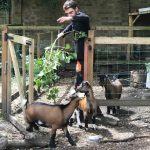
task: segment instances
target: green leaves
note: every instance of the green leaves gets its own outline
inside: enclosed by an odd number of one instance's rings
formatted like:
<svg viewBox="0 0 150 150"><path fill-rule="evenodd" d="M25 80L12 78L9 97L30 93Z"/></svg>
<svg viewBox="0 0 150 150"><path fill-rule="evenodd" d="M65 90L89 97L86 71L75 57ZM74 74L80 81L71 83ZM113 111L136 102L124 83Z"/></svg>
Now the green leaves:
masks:
<svg viewBox="0 0 150 150"><path fill-rule="evenodd" d="M59 78L59 76L57 74L58 70L62 68L61 67L66 63L69 63L71 59L74 59L74 54L64 51L57 49L59 50L54 50L52 51L46 50L44 56L42 58L35 60L34 65L34 74L35 78L34 78L35 83L39 90L42 86L42 88L49 88L54 85ZM47 97L48 99L52 99L54 100L58 94L58 89L54 87L53 88L53 89L48 92Z"/></svg>
<svg viewBox="0 0 150 150"><path fill-rule="evenodd" d="M54 100L55 103L55 101L58 96L59 91L58 88L54 87L47 92L47 97L50 101L51 99Z"/></svg>

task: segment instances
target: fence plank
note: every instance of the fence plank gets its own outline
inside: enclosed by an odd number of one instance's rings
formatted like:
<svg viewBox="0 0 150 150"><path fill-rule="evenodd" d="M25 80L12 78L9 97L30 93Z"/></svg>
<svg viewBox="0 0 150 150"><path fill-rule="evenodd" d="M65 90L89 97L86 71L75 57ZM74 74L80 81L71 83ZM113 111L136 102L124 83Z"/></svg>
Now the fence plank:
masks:
<svg viewBox="0 0 150 150"><path fill-rule="evenodd" d="M37 33L37 58L40 58L41 53L40 48L40 33Z"/></svg>
<svg viewBox="0 0 150 150"><path fill-rule="evenodd" d="M47 30L51 31L55 31L63 29L63 27L61 26L8 26L8 29L13 30L42 30L49 31Z"/></svg>
<svg viewBox="0 0 150 150"><path fill-rule="evenodd" d="M150 106L150 100L136 100L138 99L134 100L136 99L121 100L108 100L102 99L104 100L100 99L96 99L97 101L98 106Z"/></svg>
<svg viewBox="0 0 150 150"><path fill-rule="evenodd" d="M20 71L19 72L19 67L16 55L13 43L9 40L8 39L8 44L11 56L13 63L15 74L17 81L18 88L21 100L25 99L24 92L23 93L23 88L21 80Z"/></svg>
<svg viewBox="0 0 150 150"><path fill-rule="evenodd" d="M21 133L24 135L28 134L28 133L25 128L25 127L21 125L21 124L17 122L17 119L13 116L9 115L9 120L20 132Z"/></svg>
<svg viewBox="0 0 150 150"><path fill-rule="evenodd" d="M33 74L34 66L34 41L32 38L32 44L33 45L29 46L29 102L30 104L33 100L33 92L34 94L33 86L34 82L33 84L34 78L34 72Z"/></svg>
<svg viewBox="0 0 150 150"><path fill-rule="evenodd" d="M31 43L32 45L31 41L33 40L30 38L29 38L22 36L16 35L9 33L8 36L11 40L12 41L23 45L27 45L27 43Z"/></svg>
<svg viewBox="0 0 150 150"><path fill-rule="evenodd" d="M7 117L7 41L5 40L5 36L8 30L7 27L5 27L2 32L2 74L1 72L2 78L2 113L5 118Z"/></svg>
<svg viewBox="0 0 150 150"><path fill-rule="evenodd" d="M118 45L123 44L138 44L142 45L140 44L146 45L150 45L150 37L95 37L95 44L120 44Z"/></svg>
<svg viewBox="0 0 150 150"><path fill-rule="evenodd" d="M131 26L133 27L125 26L96 26L91 28L95 30L109 31L111 30L116 31L123 30L121 31L135 30L142 30L140 31L145 30L150 30L150 27L146 26Z"/></svg>
<svg viewBox="0 0 150 150"><path fill-rule="evenodd" d="M10 52L8 49L8 56L7 54L8 59L7 72L7 115L11 114L11 68L12 64Z"/></svg>
<svg viewBox="0 0 150 150"><path fill-rule="evenodd" d="M24 45L22 45L22 81L24 96L26 92L26 46ZM25 30L23 30L23 36L25 36Z"/></svg>
<svg viewBox="0 0 150 150"><path fill-rule="evenodd" d="M85 40L84 49L84 80L88 80L92 85L93 77L93 63L94 47L94 39L93 41L94 37L94 30L90 30L89 32L89 36L88 36L90 40L88 42L88 39Z"/></svg>

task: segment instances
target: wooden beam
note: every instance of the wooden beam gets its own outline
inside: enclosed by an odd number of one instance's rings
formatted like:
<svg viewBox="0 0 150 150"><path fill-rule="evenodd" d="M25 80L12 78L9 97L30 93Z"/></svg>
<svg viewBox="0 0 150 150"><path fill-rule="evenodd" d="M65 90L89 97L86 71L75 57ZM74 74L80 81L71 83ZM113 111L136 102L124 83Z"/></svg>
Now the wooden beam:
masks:
<svg viewBox="0 0 150 150"><path fill-rule="evenodd" d="M135 19L134 19L132 23L134 26L134 24L138 19L140 16L141 15L137 15Z"/></svg>
<svg viewBox="0 0 150 150"><path fill-rule="evenodd" d="M88 39L85 39L84 50L84 80L88 80L92 85L93 79L93 61L94 57L93 59L94 51L94 30L90 30L89 33L89 37L88 35L89 39L89 42Z"/></svg>
<svg viewBox="0 0 150 150"><path fill-rule="evenodd" d="M19 92L21 101L25 99L25 97L22 84L21 79L19 68L17 59L14 47L13 43L9 40L8 39L8 44L11 56L14 68L16 78Z"/></svg>
<svg viewBox="0 0 150 150"><path fill-rule="evenodd" d="M2 113L5 119L7 116L7 44L6 35L8 31L8 29L9 28L5 27L2 32L2 71L1 75L2 77Z"/></svg>
<svg viewBox="0 0 150 150"><path fill-rule="evenodd" d="M107 65L120 64L139 64L137 65L141 64L143 64L146 65L144 64L150 62L147 60L148 61L138 60L140 61L136 60L138 61L134 60L136 61L132 60L129 61L125 60L102 60L98 61L95 61L95 65Z"/></svg>
<svg viewBox="0 0 150 150"><path fill-rule="evenodd" d="M37 58L40 58L41 53L40 50L40 33L37 33Z"/></svg>
<svg viewBox="0 0 150 150"><path fill-rule="evenodd" d="M13 30L40 30L51 31L55 31L63 29L63 27L61 26L8 26L8 29Z"/></svg>
<svg viewBox="0 0 150 150"><path fill-rule="evenodd" d="M96 99L97 101L98 106L150 106L150 100L136 100L138 99L134 100L136 99L121 100L110 100L100 99Z"/></svg>
<svg viewBox="0 0 150 150"><path fill-rule="evenodd" d="M88 44L88 39L85 39L84 48L84 80L88 80L88 46L89 42Z"/></svg>
<svg viewBox="0 0 150 150"><path fill-rule="evenodd" d="M32 38L32 45L29 46L29 102L30 104L33 100L34 91L33 86L34 82L33 84L34 78L34 41Z"/></svg>
<svg viewBox="0 0 150 150"><path fill-rule="evenodd" d="M24 45L22 45L22 83L24 95L25 95L26 91L26 46ZM25 36L25 30L23 30L23 36Z"/></svg>
<svg viewBox="0 0 150 150"><path fill-rule="evenodd" d="M118 45L123 44L138 44L142 45L140 44L146 45L150 45L150 37L95 37L95 44L120 44Z"/></svg>
<svg viewBox="0 0 150 150"><path fill-rule="evenodd" d="M9 116L9 120L20 132L21 133L24 135L28 134L28 133L25 128L24 126L23 126L19 123L18 122L16 118L14 116L10 115Z"/></svg>
<svg viewBox="0 0 150 150"><path fill-rule="evenodd" d="M149 31L150 29L150 27L148 26L93 26L92 29L95 30L100 30L104 31L102 30L107 31L111 31L109 30L118 31L128 31L132 29L133 31L137 30L138 31L146 30Z"/></svg>
<svg viewBox="0 0 150 150"><path fill-rule="evenodd" d="M33 44L31 43L32 39L30 38L29 38L22 36L17 35L9 33L8 34L8 39L9 39L14 42L24 45L29 45Z"/></svg>
<svg viewBox="0 0 150 150"><path fill-rule="evenodd" d="M51 31L50 34L51 32L51 38L50 36L51 45L54 41L54 37L53 33L55 32Z"/></svg>
<svg viewBox="0 0 150 150"><path fill-rule="evenodd" d="M11 114L11 74L12 62L10 52L8 49L8 58L7 73L7 115Z"/></svg>

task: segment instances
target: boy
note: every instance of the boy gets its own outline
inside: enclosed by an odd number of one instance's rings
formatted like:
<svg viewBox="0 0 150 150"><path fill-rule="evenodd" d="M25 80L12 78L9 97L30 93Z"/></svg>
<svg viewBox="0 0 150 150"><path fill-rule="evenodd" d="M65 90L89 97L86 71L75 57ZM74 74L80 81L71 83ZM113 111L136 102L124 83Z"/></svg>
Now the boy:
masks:
<svg viewBox="0 0 150 150"><path fill-rule="evenodd" d="M58 19L57 20L58 24L59 23L71 22L62 32L58 34L58 37L64 36L69 33L73 31L74 33L74 47L77 54L76 74L75 89L78 87L83 80L84 74L84 43L85 39L88 35L88 30L90 29L89 22L89 16L84 13L80 11L79 12L78 4L73 0L68 0L64 3L63 8L64 11L67 16L63 16Z"/></svg>

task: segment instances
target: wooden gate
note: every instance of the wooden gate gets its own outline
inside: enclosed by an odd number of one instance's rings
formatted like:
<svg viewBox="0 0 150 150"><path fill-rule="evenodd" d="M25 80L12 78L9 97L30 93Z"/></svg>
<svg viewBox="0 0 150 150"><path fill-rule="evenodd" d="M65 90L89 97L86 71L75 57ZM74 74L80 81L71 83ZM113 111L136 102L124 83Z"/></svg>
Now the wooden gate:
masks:
<svg viewBox="0 0 150 150"><path fill-rule="evenodd" d="M19 36L14 34L8 33L8 28L6 27L2 32L2 112L5 118L6 118L11 121L12 120L11 111L11 70L12 66L13 66L16 79L20 97L20 108L22 104L26 102L25 95L26 88L25 90L26 84L26 71L25 67L26 63L26 50L25 46L28 46L29 48L29 93L28 97L29 103L32 102L33 98L33 76L34 56L34 39L28 38L29 37ZM16 43L18 43L22 45L22 80L20 72L17 58L14 45Z"/></svg>

